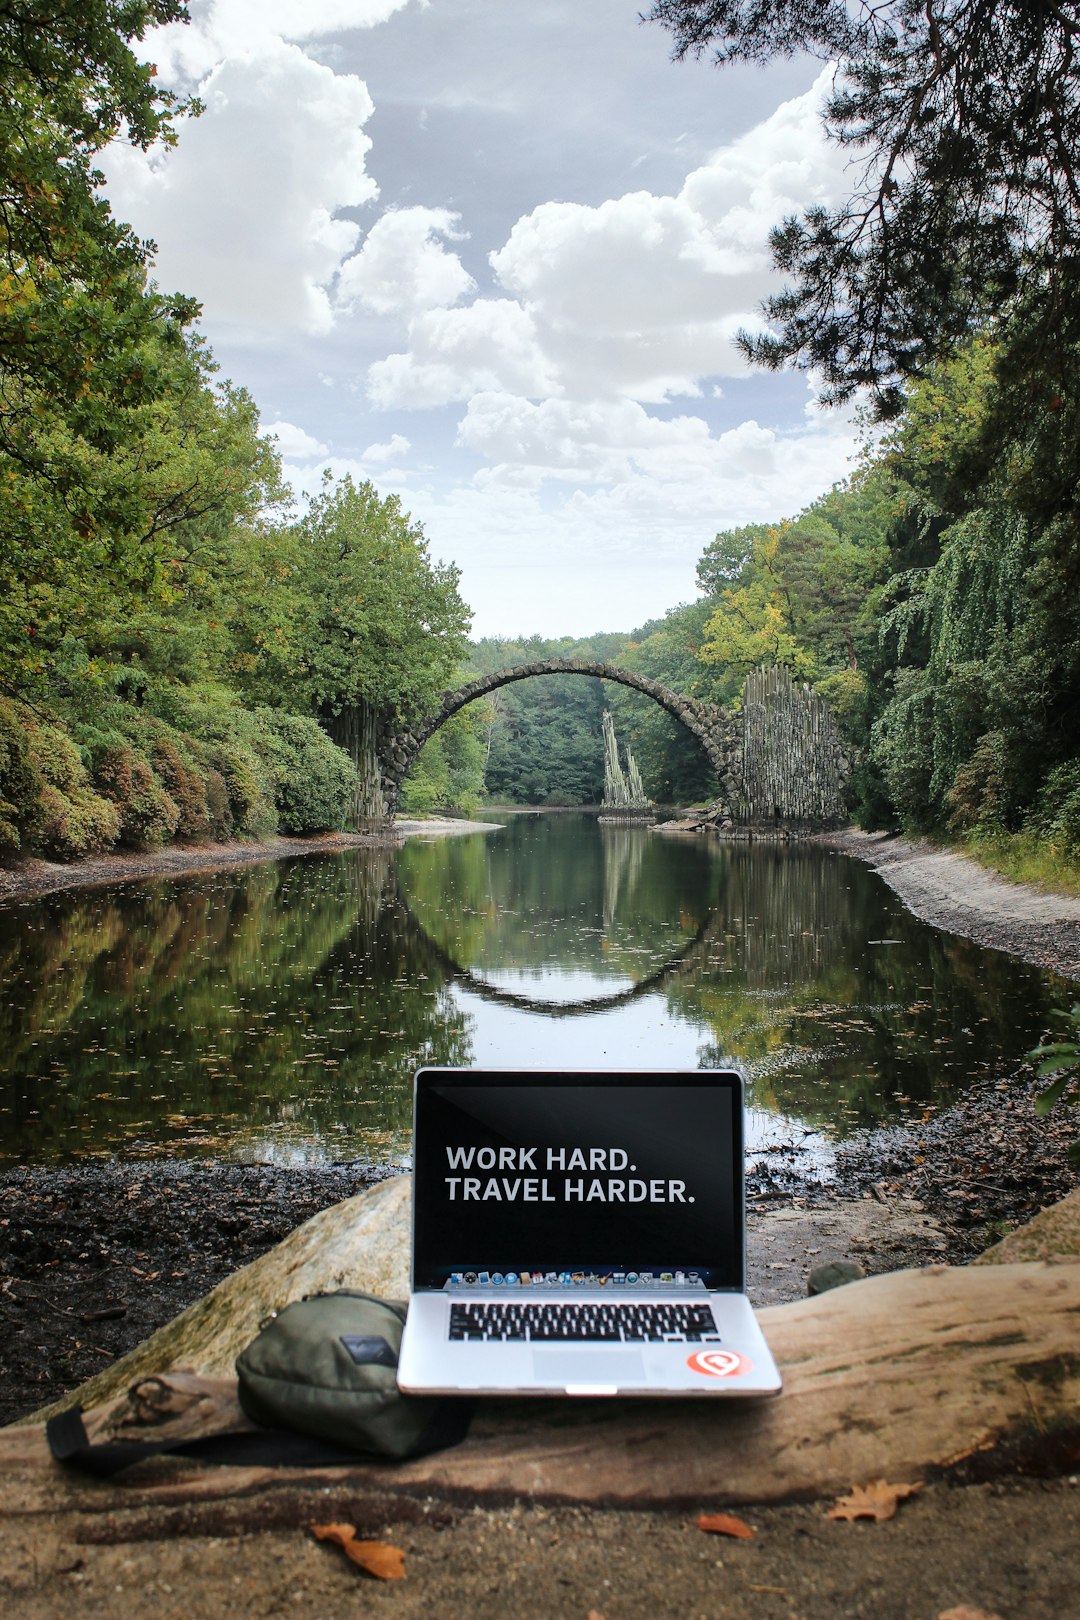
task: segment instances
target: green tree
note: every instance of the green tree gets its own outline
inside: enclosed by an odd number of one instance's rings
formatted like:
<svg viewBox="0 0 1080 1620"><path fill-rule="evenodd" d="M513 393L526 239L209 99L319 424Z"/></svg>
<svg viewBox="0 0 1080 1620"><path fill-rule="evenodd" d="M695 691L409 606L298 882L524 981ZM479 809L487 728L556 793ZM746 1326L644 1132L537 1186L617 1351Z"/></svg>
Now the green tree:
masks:
<svg viewBox="0 0 1080 1620"><path fill-rule="evenodd" d="M395 727L429 712L452 679L464 649L469 613L458 592L458 569L431 562L422 528L403 512L397 495L381 496L371 483L355 484L348 476L336 484L329 480L302 520L288 530L264 531L251 537L249 588L238 602L233 625L235 674L249 697L318 717L355 762L361 784L353 812L358 820L385 815L376 762L381 726Z"/></svg>
<svg viewBox="0 0 1080 1620"><path fill-rule="evenodd" d="M190 353L183 331L198 311L193 300L147 292L144 280L149 247L114 219L100 190L95 155L118 137L142 147L175 139L175 117L194 108L156 84L153 70L138 61L129 44L155 24L186 20L186 8L172 0L92 0L76 6L57 0L11 0L0 9L0 563L4 585L0 615L0 679L14 692L46 689L57 645L72 628L80 606L89 614L104 599L103 579L115 595L144 593L157 565L153 541L188 505L189 487L162 466L160 413L190 386Z"/></svg>
<svg viewBox="0 0 1080 1620"><path fill-rule="evenodd" d="M689 804L715 796L715 777L697 739L660 705L626 687L611 687L607 700L615 715L619 734L631 749L639 765L648 796L661 804ZM723 673L702 660L701 649L713 603L704 601L674 607L663 618L641 627L618 658L619 663L662 684L677 693L707 701L724 702Z"/></svg>
<svg viewBox="0 0 1080 1620"><path fill-rule="evenodd" d="M816 206L777 225L772 236L773 257L790 284L764 305L775 331L741 339L748 354L770 366L815 365L825 375L828 400L846 399L858 388L871 389L880 415L893 416L903 408L905 384L992 321L1011 320L1009 344L1024 375L1050 382L1059 374L1061 349L1080 341L1080 70L1076 54L1080 9L1074 0L801 0L657 0L648 16L673 32L676 56L710 51L718 65L810 54L840 66L823 114L826 132L851 154L852 192L835 208Z"/></svg>

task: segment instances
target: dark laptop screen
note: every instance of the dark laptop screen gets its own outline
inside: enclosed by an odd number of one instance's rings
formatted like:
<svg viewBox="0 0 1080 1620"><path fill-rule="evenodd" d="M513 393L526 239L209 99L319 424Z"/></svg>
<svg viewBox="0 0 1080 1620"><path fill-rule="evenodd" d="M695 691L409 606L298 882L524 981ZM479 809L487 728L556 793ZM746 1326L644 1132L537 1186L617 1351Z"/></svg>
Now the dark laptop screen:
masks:
<svg viewBox="0 0 1080 1620"><path fill-rule="evenodd" d="M742 1288L744 1281L742 1185L742 1085L738 1074L714 1071L667 1074L553 1074L424 1070L417 1077L414 1152L414 1285L428 1289L461 1283L512 1287L601 1285Z"/></svg>

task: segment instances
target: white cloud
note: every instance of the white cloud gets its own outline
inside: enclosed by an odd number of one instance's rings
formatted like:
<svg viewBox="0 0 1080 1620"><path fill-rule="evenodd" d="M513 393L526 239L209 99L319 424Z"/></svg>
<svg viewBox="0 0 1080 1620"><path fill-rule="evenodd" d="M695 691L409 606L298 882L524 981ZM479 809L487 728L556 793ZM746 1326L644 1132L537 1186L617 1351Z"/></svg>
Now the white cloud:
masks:
<svg viewBox="0 0 1080 1620"><path fill-rule="evenodd" d="M323 456L328 453L327 446L299 427L284 421L276 421L263 427L264 436L275 438L280 455L288 460L302 461Z"/></svg>
<svg viewBox="0 0 1080 1620"><path fill-rule="evenodd" d="M415 322L409 351L371 368L373 402L430 405L469 397L479 389L494 386L539 398L558 395L578 399L624 397L646 402L698 395L706 378L745 375L747 364L732 342L739 327L761 325L754 309L773 280L767 233L786 214L834 195L841 183L842 159L821 131L819 108L827 73L806 94L786 103L748 134L718 150L707 164L690 173L677 196L659 196L640 190L594 205L547 201L517 221L504 245L489 257L499 284L526 318L515 322L514 373L532 382L511 384L509 368L489 362L479 369L461 338L463 323Z"/></svg>
<svg viewBox="0 0 1080 1620"><path fill-rule="evenodd" d="M411 448L409 438L395 433L388 442L371 444L362 452L361 460L364 464L381 465L391 462L405 455Z"/></svg>
<svg viewBox="0 0 1080 1620"><path fill-rule="evenodd" d="M626 400L579 402L548 400L538 404L519 397L489 393L473 398L459 428L458 442L488 462L474 482L481 491L500 486L538 489L549 480L574 487L569 503L577 514L636 510L646 514L654 529L646 544L663 544L661 536L680 526L680 515L720 525L792 514L824 488L848 473L854 438L847 418L817 412L796 430L782 431L749 420L716 435L700 416L657 419L636 402Z"/></svg>
<svg viewBox="0 0 1080 1620"><path fill-rule="evenodd" d="M455 254L447 252L438 237L457 239L459 216L444 209L412 207L387 211L371 228L360 252L343 263L337 287L337 302L345 308L358 301L379 314L409 314L453 305L475 289L475 283Z"/></svg>
<svg viewBox="0 0 1080 1620"><path fill-rule="evenodd" d="M377 26L407 5L409 0L192 0L190 24L169 24L148 33L143 55L156 61L163 76L198 81L225 59L250 56L282 40L300 42L347 30Z"/></svg>
<svg viewBox="0 0 1080 1620"><path fill-rule="evenodd" d="M192 293L203 302L208 320L240 341L267 341L289 331L316 334L330 329L334 318L327 289L359 237L358 226L339 217L339 210L373 200L378 188L364 168L371 141L362 129L374 109L364 81L314 62L296 45L265 37L258 51L219 62L198 88L207 108L201 118L187 124L174 151L145 154L120 145L109 150L103 162L114 212L160 244L154 271L160 284Z"/></svg>
<svg viewBox="0 0 1080 1620"><path fill-rule="evenodd" d="M513 300L479 300L461 309L435 309L418 316L409 324L410 351L391 355L371 366L368 373L369 393L373 403L383 408L434 406L467 399L482 390L497 390L543 397L559 392L558 378L543 357L531 315Z"/></svg>

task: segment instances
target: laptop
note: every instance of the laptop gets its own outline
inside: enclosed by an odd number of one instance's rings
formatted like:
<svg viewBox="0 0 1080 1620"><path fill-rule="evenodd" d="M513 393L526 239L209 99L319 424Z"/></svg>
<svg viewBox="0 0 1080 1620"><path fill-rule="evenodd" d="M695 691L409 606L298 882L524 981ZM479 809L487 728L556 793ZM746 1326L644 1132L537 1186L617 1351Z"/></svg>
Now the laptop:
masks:
<svg viewBox="0 0 1080 1620"><path fill-rule="evenodd" d="M742 1077L735 1071L638 1072L468 1070L425 1068L415 1077L412 1294L399 1357L398 1383L407 1392L545 1395L758 1396L779 1391L781 1378L746 1296Z"/></svg>

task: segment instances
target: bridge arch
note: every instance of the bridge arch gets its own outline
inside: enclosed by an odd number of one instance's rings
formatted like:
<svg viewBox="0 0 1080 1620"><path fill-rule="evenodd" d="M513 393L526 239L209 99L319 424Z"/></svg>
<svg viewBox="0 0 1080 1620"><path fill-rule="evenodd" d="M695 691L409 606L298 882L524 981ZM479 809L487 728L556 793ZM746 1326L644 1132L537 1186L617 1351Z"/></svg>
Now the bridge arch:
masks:
<svg viewBox="0 0 1080 1620"><path fill-rule="evenodd" d="M689 730L699 743L719 781L722 796L731 803L739 796L741 739L739 720L733 713L711 703L700 702L677 693L649 677L606 661L575 658L555 658L514 665L477 679L460 688L443 693L438 710L408 730L386 737L380 750L380 776L388 813L393 815L403 781L424 744L454 715L471 703L508 684L540 676L573 675L608 680L641 692L651 698Z"/></svg>

